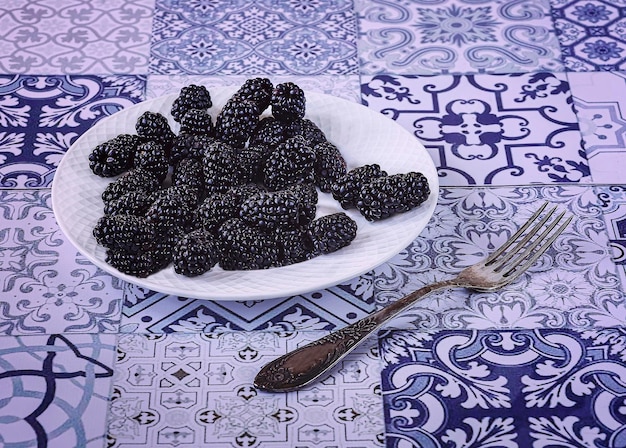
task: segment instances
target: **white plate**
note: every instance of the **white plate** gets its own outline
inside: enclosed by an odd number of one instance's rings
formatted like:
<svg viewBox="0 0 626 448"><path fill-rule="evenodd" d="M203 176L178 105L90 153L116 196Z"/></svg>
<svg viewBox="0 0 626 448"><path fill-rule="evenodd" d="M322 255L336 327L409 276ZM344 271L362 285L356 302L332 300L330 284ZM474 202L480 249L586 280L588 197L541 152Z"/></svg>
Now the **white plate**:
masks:
<svg viewBox="0 0 626 448"><path fill-rule="evenodd" d="M368 271L399 253L419 235L434 212L438 194L438 180L435 165L426 150L417 139L394 121L359 104L327 95L307 92L307 116L324 131L328 139L340 148L350 168L366 164L377 163L390 174L411 171L421 171L429 180L431 195L426 202L412 211L375 223L368 222L355 210L346 211L358 224L358 235L351 245L337 252L285 267L251 271L225 271L217 267L201 276L191 278L176 274L171 266L146 278L136 278L122 273L105 263L105 249L97 244L91 231L103 213L102 192L112 180L98 177L91 172L88 163L88 155L95 146L121 133L135 133L134 125L138 117L145 111L159 112L168 117L175 132L179 126L170 118L170 107L177 93L143 102L102 120L78 139L67 152L56 171L52 187L52 207L61 230L83 255L103 270L127 281L159 292L187 297L217 300L242 300L284 297L313 291L336 285ZM343 210L331 195L320 194L318 216ZM211 94L214 104L211 111L214 116L234 91L230 89L211 88Z"/></svg>

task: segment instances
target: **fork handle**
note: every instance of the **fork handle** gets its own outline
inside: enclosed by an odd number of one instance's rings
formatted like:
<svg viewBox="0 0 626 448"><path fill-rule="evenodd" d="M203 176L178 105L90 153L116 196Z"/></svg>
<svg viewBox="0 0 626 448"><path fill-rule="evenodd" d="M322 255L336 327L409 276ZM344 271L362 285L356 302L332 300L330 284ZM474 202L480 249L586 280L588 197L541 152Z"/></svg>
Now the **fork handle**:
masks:
<svg viewBox="0 0 626 448"><path fill-rule="evenodd" d="M255 378L254 385L258 388L268 391L291 391L297 389L314 381L334 366L365 339L385 323L426 295L441 288L464 286L455 279L437 282L427 285L411 293L381 309L349 325L331 333L315 341L294 350L270 362L261 369Z"/></svg>

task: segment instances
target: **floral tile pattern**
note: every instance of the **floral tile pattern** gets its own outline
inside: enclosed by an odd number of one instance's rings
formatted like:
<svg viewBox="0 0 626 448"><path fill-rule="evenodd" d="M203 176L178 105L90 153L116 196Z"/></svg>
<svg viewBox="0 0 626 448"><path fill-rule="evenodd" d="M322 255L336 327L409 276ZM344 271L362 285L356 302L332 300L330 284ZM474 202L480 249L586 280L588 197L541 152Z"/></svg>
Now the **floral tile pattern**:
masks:
<svg viewBox="0 0 626 448"><path fill-rule="evenodd" d="M608 186L597 187L596 191L609 236L609 244L613 252L613 259L623 284L626 284L626 186L622 185Z"/></svg>
<svg viewBox="0 0 626 448"><path fill-rule="evenodd" d="M115 349L115 335L53 335L43 336L0 336L0 444L5 447L63 447L99 448L103 446L106 428L105 420L101 418L107 410L112 380Z"/></svg>
<svg viewBox="0 0 626 448"><path fill-rule="evenodd" d="M320 383L293 393L275 394L257 390L253 385L254 375L266 361L295 347L299 343L319 337L321 332L286 332L281 335L271 332L220 332L204 334L186 334L182 333L154 335L136 334L121 335L118 342L118 357L108 419L107 447L151 446L254 447L286 446L290 442L302 447L335 446L372 448L383 446L383 420L380 411L379 360L371 343L352 354L327 378Z"/></svg>
<svg viewBox="0 0 626 448"><path fill-rule="evenodd" d="M494 331L459 331L415 332L399 331L387 333L380 341L381 358L385 361L382 378L387 447L414 446L444 447L479 446L493 446L513 448L548 446L595 446L618 447L624 444L624 391L621 381L626 375L625 369L626 353L625 348L626 330L623 326L583 330L553 329Z"/></svg>
<svg viewBox="0 0 626 448"><path fill-rule="evenodd" d="M416 136L429 151L439 171L440 184L446 186L479 185L509 185L537 183L557 183L588 182L590 173L581 142L581 135L572 104L571 92L565 74L544 72L530 74L508 75L472 75L406 76L380 75L362 78L363 103L395 120Z"/></svg>
<svg viewBox="0 0 626 448"><path fill-rule="evenodd" d="M356 31L356 21L351 1L281 2L270 0L260 0L252 3L244 0L232 0L223 3L213 2L170 0L157 0L154 18L150 72L156 74L223 74L228 75L269 73L277 75L357 74Z"/></svg>
<svg viewBox="0 0 626 448"><path fill-rule="evenodd" d="M113 0L89 2L88 8L82 0L13 0L4 3L0 15L0 31L3 43L0 55L0 73L76 74L81 73L104 74L147 74L149 60L148 55L154 0Z"/></svg>
<svg viewBox="0 0 626 448"><path fill-rule="evenodd" d="M66 151L77 138L99 120L143 100L145 92L145 77L128 75L94 76L76 75L56 76L0 75L0 160L0 188L29 188L50 187L55 170Z"/></svg>
<svg viewBox="0 0 626 448"><path fill-rule="evenodd" d="M359 55L362 72L368 74L392 73L397 74L490 73L514 73L547 70L558 71L562 69L559 44L550 17L550 4L548 0L475 2L470 0L428 0L389 2L382 0L357 0L355 4L359 15Z"/></svg>
<svg viewBox="0 0 626 448"><path fill-rule="evenodd" d="M79 254L74 246L68 242L58 227L51 208L50 190L14 191L0 189L0 229L0 275L2 299L0 303L0 334L40 334L90 332L108 333L117 331L121 310L121 281L102 271Z"/></svg>

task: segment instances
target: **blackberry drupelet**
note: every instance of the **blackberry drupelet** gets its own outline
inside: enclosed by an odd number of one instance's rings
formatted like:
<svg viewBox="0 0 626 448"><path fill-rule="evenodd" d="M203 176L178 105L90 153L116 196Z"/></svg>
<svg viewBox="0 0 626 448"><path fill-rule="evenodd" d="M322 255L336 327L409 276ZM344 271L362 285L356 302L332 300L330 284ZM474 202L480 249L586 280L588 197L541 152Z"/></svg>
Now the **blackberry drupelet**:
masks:
<svg viewBox="0 0 626 448"><path fill-rule="evenodd" d="M423 174L415 172L397 174L375 179L362 186L356 206L360 213L369 221L376 221L388 218L398 213L402 213L416 207L426 201L430 193L428 182Z"/></svg>
<svg viewBox="0 0 626 448"><path fill-rule="evenodd" d="M200 191L204 190L204 175L202 162L198 159L189 157L182 160L175 165L172 174L172 185L188 185L197 189Z"/></svg>
<svg viewBox="0 0 626 448"><path fill-rule="evenodd" d="M303 118L305 114L305 108L306 100L304 92L299 86L291 82L286 82L276 85L274 88L270 102L272 114L277 120L284 121L293 121L299 118Z"/></svg>
<svg viewBox="0 0 626 448"><path fill-rule="evenodd" d="M136 151L134 161L134 168L142 168L154 174L157 179L162 183L167 175L169 168L169 157L163 145L155 141L149 141L139 145Z"/></svg>
<svg viewBox="0 0 626 448"><path fill-rule="evenodd" d="M263 168L263 183L270 190L281 190L298 183L313 183L314 179L314 173L315 153L299 135L290 139L281 144L269 154Z"/></svg>
<svg viewBox="0 0 626 448"><path fill-rule="evenodd" d="M169 151L174 141L175 135L171 129L166 117L157 112L145 111L138 119L135 125L137 135L145 141L155 141L163 145L166 150Z"/></svg>
<svg viewBox="0 0 626 448"><path fill-rule="evenodd" d="M125 214L130 215L143 216L151 204L152 202L151 195L145 191L141 190L133 190L126 193L114 200L104 202L104 214L108 215Z"/></svg>
<svg viewBox="0 0 626 448"><path fill-rule="evenodd" d="M213 121L211 115L205 109L191 109L180 119L180 134L205 135L212 135L213 131Z"/></svg>
<svg viewBox="0 0 626 448"><path fill-rule="evenodd" d="M97 242L102 246L109 249L117 249L129 252L138 252L155 239L155 229L144 217L129 215L105 215L99 219L93 230L93 234Z"/></svg>
<svg viewBox="0 0 626 448"><path fill-rule="evenodd" d="M245 81L243 85L238 90L235 95L240 98L252 102L256 107L256 114L259 115L269 106L273 90L273 86L271 82L268 78L253 78Z"/></svg>
<svg viewBox="0 0 626 448"><path fill-rule="evenodd" d="M171 110L171 115L176 122L181 122L182 119L189 110L194 109L206 110L212 107L212 100L210 94L206 86L191 84L182 88L179 95L173 102Z"/></svg>
<svg viewBox="0 0 626 448"><path fill-rule="evenodd" d="M220 266L225 270L246 270L263 269L276 266L279 262L280 251L272 234L263 232L256 228L246 225L244 221L238 218L231 218L224 223L218 230L218 237L220 252Z"/></svg>
<svg viewBox="0 0 626 448"><path fill-rule="evenodd" d="M192 277L200 275L208 271L218 263L219 259L219 251L212 234L203 230L196 230L182 237L175 247L172 255L175 272L188 277Z"/></svg>
<svg viewBox="0 0 626 448"><path fill-rule="evenodd" d="M119 198L125 194L132 191L143 191L147 193L155 191L160 187L160 183L154 174L142 168L134 168L121 176L113 182L107 185L102 195L102 198L105 203Z"/></svg>
<svg viewBox="0 0 626 448"><path fill-rule="evenodd" d="M205 183L205 189L207 193L220 192L224 192L232 187L241 185L245 183L245 175L241 172L241 168L237 163L236 151L231 146L224 142L216 141L206 150L202 160Z"/></svg>
<svg viewBox="0 0 626 448"><path fill-rule="evenodd" d="M333 196L341 205L345 209L356 207L362 185L368 183L374 179L387 176L386 172L382 170L378 164L370 164L355 168L347 172L347 174L338 179L331 187L331 191Z"/></svg>
<svg viewBox="0 0 626 448"><path fill-rule="evenodd" d="M344 213L340 212L333 214L323 216L313 221L309 226L308 231L315 253L322 254L327 254L338 250L348 245L355 239L357 232L357 223Z"/></svg>
<svg viewBox="0 0 626 448"><path fill-rule="evenodd" d="M132 167L136 148L140 140L137 136L128 134L122 134L96 146L91 152L89 156L89 166L92 172L101 177L112 177L121 174Z"/></svg>
<svg viewBox="0 0 626 448"><path fill-rule="evenodd" d="M314 168L315 174L315 183L323 192L330 193L334 184L347 173L346 162L338 148L330 142L326 141L318 144L313 148L316 156Z"/></svg>
<svg viewBox="0 0 626 448"><path fill-rule="evenodd" d="M258 122L257 107L251 102L233 97L227 102L218 115L216 119L215 130L215 136L219 139L235 148L243 148L254 130Z"/></svg>
<svg viewBox="0 0 626 448"><path fill-rule="evenodd" d="M234 195L229 191L224 193L213 193L206 198L194 212L194 219L198 227L215 234L221 225L226 221L231 218L237 217L239 213L239 205L233 201Z"/></svg>

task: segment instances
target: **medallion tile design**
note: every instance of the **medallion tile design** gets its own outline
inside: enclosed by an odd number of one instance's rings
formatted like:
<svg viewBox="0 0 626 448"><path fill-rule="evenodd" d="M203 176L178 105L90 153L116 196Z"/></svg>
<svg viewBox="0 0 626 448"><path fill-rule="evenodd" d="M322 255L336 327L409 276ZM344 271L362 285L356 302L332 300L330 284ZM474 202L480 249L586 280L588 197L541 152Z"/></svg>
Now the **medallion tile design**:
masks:
<svg viewBox="0 0 626 448"><path fill-rule="evenodd" d="M259 447L283 447L289 442L303 448L332 445L346 447L381 447L384 439L379 382L380 363L372 344L366 345L351 355L322 382L297 392L276 394L259 391L252 384L258 369L268 361L301 343L322 336L322 332L284 332L280 334L272 332L220 332L216 333L155 335L137 334L120 335L118 343L118 357L108 419L108 447L148 446Z"/></svg>
<svg viewBox="0 0 626 448"><path fill-rule="evenodd" d="M558 71L562 69L559 44L550 17L550 4L548 0L479 2L473 1L433 0L387 2L383 0L357 0L355 4L359 19L359 55L362 73L371 74L388 73L403 74L484 73L514 73L547 70Z"/></svg>
<svg viewBox="0 0 626 448"><path fill-rule="evenodd" d="M106 415L112 380L115 349L115 335L51 335L47 336L24 336L20 337L0 336L0 444L4 447L72 447L101 448L104 443L106 423L102 416Z"/></svg>
<svg viewBox="0 0 626 448"><path fill-rule="evenodd" d="M531 74L507 75L473 75L403 76L381 75L363 78L362 93L365 104L395 120L417 137L428 150L438 169L441 186L482 185L514 185L518 184L590 182L590 174L581 141L581 135L574 111L572 98L565 74L539 72Z"/></svg>
<svg viewBox="0 0 626 448"><path fill-rule="evenodd" d="M0 175L0 188L27 188L50 187L55 170L66 151L75 140L99 120L144 99L145 87L145 77L128 75L94 76L75 75L62 76L0 75Z"/></svg>
<svg viewBox="0 0 626 448"><path fill-rule="evenodd" d="M611 249L611 238L603 221L602 205L594 188L579 186L544 186L534 187L454 189L442 189L435 214L422 234L403 252L374 270L375 301L381 306L427 284L451 277L466 267L481 260L507 240L538 206L547 201L575 217L572 223L527 273L501 291L482 293L459 289L442 290L426 297L391 325L395 328L416 328L420 329L545 328L568 327L582 329L626 324L626 301Z"/></svg>
<svg viewBox="0 0 626 448"><path fill-rule="evenodd" d="M385 364L382 374L382 383L385 412L387 447L416 446L440 447L493 446L512 448L560 446L613 447L625 446L626 411L624 407L626 371L625 330L623 326L584 330L551 329L500 331L477 331L389 332L380 341L381 356Z"/></svg>
<svg viewBox="0 0 626 448"><path fill-rule="evenodd" d="M615 264L623 285L626 285L626 186L622 185L616 185L614 186L607 186L597 187L596 191L602 210L603 217L606 224L610 240L608 241L613 252L613 261Z"/></svg>
<svg viewBox="0 0 626 448"><path fill-rule="evenodd" d="M118 330L121 308L121 281L102 271L79 254L74 246L69 243L59 229L52 211L49 190L18 191L0 190L0 230L0 275L2 299L0 303L0 334L84 333L91 332L110 333Z"/></svg>
<svg viewBox="0 0 626 448"><path fill-rule="evenodd" d="M566 69L573 71L612 70L623 70L625 66L626 54L626 13L624 9L626 5L623 1L609 2L598 0L552 0L552 14L562 50L563 59Z"/></svg>
<svg viewBox="0 0 626 448"><path fill-rule="evenodd" d="M78 73L121 74L147 74L152 16L153 0L115 0L84 2L80 0L14 0L9 2L3 2L3 7L0 11L0 27L3 44L0 54L0 73L74 74Z"/></svg>
<svg viewBox="0 0 626 448"><path fill-rule="evenodd" d="M172 0L157 0L154 21L151 54L150 72L156 74L257 74L270 73L276 75L356 74L358 70L356 50L356 21L351 1L343 0L338 1L324 0L316 2L282 2L267 0L252 2L241 0L231 0L227 2L211 2Z"/></svg>

